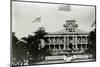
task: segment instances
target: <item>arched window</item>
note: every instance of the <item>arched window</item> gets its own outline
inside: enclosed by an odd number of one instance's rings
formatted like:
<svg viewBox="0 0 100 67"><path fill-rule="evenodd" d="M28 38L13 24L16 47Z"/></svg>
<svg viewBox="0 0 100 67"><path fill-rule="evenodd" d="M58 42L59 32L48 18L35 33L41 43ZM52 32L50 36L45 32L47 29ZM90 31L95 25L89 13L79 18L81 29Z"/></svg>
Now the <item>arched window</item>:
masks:
<svg viewBox="0 0 100 67"><path fill-rule="evenodd" d="M61 44L60 47L62 50L64 48L64 44Z"/></svg>
<svg viewBox="0 0 100 67"><path fill-rule="evenodd" d="M69 39L69 41L72 40L72 36L70 36Z"/></svg>
<svg viewBox="0 0 100 67"><path fill-rule="evenodd" d="M72 49L73 45L71 44L69 44L69 48Z"/></svg>
<svg viewBox="0 0 100 67"><path fill-rule="evenodd" d="M82 42L85 42L86 40L85 36L82 36Z"/></svg>
<svg viewBox="0 0 100 67"><path fill-rule="evenodd" d="M60 42L63 43L64 41L64 37L60 37Z"/></svg>
<svg viewBox="0 0 100 67"><path fill-rule="evenodd" d="M78 48L81 49L81 44L77 44Z"/></svg>
<svg viewBox="0 0 100 67"><path fill-rule="evenodd" d="M81 37L79 36L78 35L77 39L80 43L81 40Z"/></svg>
<svg viewBox="0 0 100 67"><path fill-rule="evenodd" d="M57 43L55 46L55 49L59 49L59 45Z"/></svg>
<svg viewBox="0 0 100 67"><path fill-rule="evenodd" d="M50 45L50 49L54 49L54 45Z"/></svg>
<svg viewBox="0 0 100 67"><path fill-rule="evenodd" d="M86 46L86 44L82 44L82 47L85 48Z"/></svg>
<svg viewBox="0 0 100 67"><path fill-rule="evenodd" d="M73 28L69 28L69 32L73 32Z"/></svg>

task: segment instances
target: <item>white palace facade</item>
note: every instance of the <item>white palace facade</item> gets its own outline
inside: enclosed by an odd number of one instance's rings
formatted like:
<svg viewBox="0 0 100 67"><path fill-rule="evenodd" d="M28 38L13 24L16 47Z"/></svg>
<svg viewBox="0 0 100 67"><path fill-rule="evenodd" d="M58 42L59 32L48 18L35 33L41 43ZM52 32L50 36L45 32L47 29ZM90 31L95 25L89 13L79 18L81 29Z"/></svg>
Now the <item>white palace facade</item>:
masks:
<svg viewBox="0 0 100 67"><path fill-rule="evenodd" d="M66 52L79 53L83 53L85 49L86 50L87 49L88 41L88 34L90 33L80 30L79 28L78 30L78 25L77 25L75 20L66 20L66 23L62 26L65 28L57 32L49 33L46 35L45 34L45 38L49 41L45 43L45 45L48 49L49 50L55 53L62 53Z"/></svg>

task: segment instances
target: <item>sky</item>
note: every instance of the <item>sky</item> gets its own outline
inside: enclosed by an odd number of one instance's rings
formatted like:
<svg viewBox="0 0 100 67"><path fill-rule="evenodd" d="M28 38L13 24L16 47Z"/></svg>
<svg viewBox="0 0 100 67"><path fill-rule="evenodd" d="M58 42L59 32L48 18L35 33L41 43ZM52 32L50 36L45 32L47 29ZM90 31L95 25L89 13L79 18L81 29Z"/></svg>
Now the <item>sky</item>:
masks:
<svg viewBox="0 0 100 67"><path fill-rule="evenodd" d="M92 30L91 24L95 21L95 7L89 6L84 6L74 5L70 5L71 9L70 11L61 11L59 10L59 6L61 6L64 4L54 4L38 3L23 2L19 2L13 1L12 4L12 32L13 32L17 33L15 34L19 39L23 37L27 37L29 35L34 35L34 33L32 32L34 32L40 27L44 27L46 32L54 32L58 31L62 29L64 29L63 24L67 23L64 21L69 20L74 20L72 19L76 20L76 22L78 25L78 29L80 29L84 31L87 31L88 32ZM40 17L41 17L41 21L40 22L36 22L32 23L32 20L33 22L36 18Z"/></svg>

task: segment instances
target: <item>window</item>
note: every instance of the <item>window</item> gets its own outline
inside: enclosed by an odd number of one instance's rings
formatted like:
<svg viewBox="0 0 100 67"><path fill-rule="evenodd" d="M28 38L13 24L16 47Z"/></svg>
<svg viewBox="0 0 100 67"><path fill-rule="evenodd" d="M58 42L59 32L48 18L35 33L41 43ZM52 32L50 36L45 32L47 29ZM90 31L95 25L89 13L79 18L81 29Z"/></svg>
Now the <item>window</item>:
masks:
<svg viewBox="0 0 100 67"><path fill-rule="evenodd" d="M54 49L54 45L50 45L50 49Z"/></svg>
<svg viewBox="0 0 100 67"><path fill-rule="evenodd" d="M59 45L57 43L55 46L55 49L59 49Z"/></svg>
<svg viewBox="0 0 100 67"><path fill-rule="evenodd" d="M81 44L78 44L78 48L81 49Z"/></svg>
<svg viewBox="0 0 100 67"><path fill-rule="evenodd" d="M63 43L62 45L61 43L60 48L63 49L64 47Z"/></svg>
<svg viewBox="0 0 100 67"><path fill-rule="evenodd" d="M82 44L82 47L85 48L86 44Z"/></svg>
<svg viewBox="0 0 100 67"><path fill-rule="evenodd" d="M72 38L70 35L69 40L69 41L73 39Z"/></svg>
<svg viewBox="0 0 100 67"><path fill-rule="evenodd" d="M72 32L72 28L69 28L69 32Z"/></svg>
<svg viewBox="0 0 100 67"><path fill-rule="evenodd" d="M71 43L70 45L69 43L69 47L71 50L73 45Z"/></svg>

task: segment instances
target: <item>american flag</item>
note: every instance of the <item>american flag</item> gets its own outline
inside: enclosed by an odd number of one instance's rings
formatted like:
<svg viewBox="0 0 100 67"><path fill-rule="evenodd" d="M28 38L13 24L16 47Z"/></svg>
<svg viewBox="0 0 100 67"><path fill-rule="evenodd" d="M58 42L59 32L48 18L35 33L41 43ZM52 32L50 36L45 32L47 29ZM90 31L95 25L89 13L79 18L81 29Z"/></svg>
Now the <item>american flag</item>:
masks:
<svg viewBox="0 0 100 67"><path fill-rule="evenodd" d="M32 23L37 22L41 22L41 17L39 17L35 18L32 22Z"/></svg>
<svg viewBox="0 0 100 67"><path fill-rule="evenodd" d="M71 11L71 6L69 5L60 5L59 7L59 11Z"/></svg>

